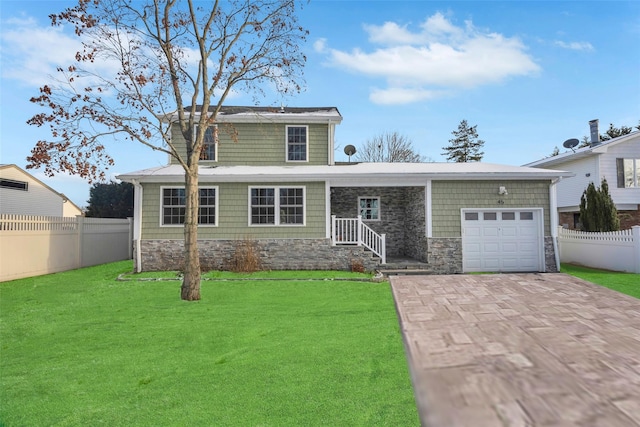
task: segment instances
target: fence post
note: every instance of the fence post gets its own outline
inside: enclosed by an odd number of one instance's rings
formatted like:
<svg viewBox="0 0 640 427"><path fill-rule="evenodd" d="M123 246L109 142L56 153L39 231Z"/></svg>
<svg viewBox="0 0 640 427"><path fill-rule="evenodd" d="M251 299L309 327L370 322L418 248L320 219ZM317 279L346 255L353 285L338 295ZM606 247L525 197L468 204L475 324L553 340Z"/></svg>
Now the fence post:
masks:
<svg viewBox="0 0 640 427"><path fill-rule="evenodd" d="M386 234L381 234L381 262L382 264L386 264Z"/></svg>
<svg viewBox="0 0 640 427"><path fill-rule="evenodd" d="M632 227L632 232L634 252L634 273L640 273L640 226L636 225Z"/></svg>
<svg viewBox="0 0 640 427"><path fill-rule="evenodd" d="M77 231L76 229L77 237L77 247L78 255L77 260L78 258L77 264L78 262L77 268L81 268L84 267L83 261L83 255L84 249L83 251L84 229L84 221L85 217L81 215L76 215L76 223Z"/></svg>
<svg viewBox="0 0 640 427"><path fill-rule="evenodd" d="M361 215L358 215L357 218L357 245L360 246L362 245L362 219Z"/></svg>

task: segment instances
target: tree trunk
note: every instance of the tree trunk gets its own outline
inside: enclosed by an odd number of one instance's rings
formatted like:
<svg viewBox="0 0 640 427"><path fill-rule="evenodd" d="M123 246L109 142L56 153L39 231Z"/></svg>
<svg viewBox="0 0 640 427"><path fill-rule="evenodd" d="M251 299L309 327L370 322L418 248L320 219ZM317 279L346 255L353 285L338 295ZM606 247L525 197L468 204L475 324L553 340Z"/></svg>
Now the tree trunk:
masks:
<svg viewBox="0 0 640 427"><path fill-rule="evenodd" d="M197 243L198 237L198 213L199 203L198 174L197 161L195 166L185 174L185 192L186 200L184 238L184 274L181 289L181 300L194 301L200 300L200 291L201 273L198 247Z"/></svg>

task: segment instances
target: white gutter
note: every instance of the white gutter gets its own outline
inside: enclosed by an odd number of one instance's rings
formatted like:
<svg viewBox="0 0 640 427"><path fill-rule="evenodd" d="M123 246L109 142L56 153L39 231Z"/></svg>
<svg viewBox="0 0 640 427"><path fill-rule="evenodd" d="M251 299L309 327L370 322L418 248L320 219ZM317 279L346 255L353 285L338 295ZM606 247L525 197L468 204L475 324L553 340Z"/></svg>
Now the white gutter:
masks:
<svg viewBox="0 0 640 427"><path fill-rule="evenodd" d="M551 236L553 244L556 266L558 273L560 270L560 258L558 242L558 223L559 225L557 206L557 200L556 185L562 178L562 176L551 181L549 188L550 210L550 228Z"/></svg>
<svg viewBox="0 0 640 427"><path fill-rule="evenodd" d="M143 188L137 179L130 180L134 186L134 226L133 237L136 249L135 254L135 263L136 267L135 269L137 273L141 273L141 250L140 246L141 242L141 228L142 210Z"/></svg>

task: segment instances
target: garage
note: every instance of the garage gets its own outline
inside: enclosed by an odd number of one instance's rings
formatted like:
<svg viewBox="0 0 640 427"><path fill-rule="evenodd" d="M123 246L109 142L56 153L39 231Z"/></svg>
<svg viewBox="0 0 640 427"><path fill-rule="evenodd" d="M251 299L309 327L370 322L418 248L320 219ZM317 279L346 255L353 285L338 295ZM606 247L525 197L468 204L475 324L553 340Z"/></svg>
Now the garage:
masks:
<svg viewBox="0 0 640 427"><path fill-rule="evenodd" d="M542 209L537 207L530 209L461 209L463 258L463 272L544 272L544 255Z"/></svg>

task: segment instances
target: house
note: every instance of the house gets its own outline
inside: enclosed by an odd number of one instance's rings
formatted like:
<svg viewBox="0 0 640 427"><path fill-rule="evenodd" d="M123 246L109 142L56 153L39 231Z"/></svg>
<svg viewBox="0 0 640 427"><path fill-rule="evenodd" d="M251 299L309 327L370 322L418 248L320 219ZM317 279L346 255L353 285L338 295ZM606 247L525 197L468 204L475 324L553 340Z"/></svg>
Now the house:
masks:
<svg viewBox="0 0 640 427"><path fill-rule="evenodd" d="M0 214L12 214L46 216L65 217L71 217L82 215L82 210L67 198L64 194L60 193L14 164L0 164Z"/></svg>
<svg viewBox="0 0 640 427"><path fill-rule="evenodd" d="M524 166L530 167L565 170L575 173L574 177L565 177L557 185L557 196L559 216L559 225L572 229L579 228L579 208L582 194L591 181L598 187L601 183L602 179L606 179L609 187L609 192L616 206L620 220L621 229L629 229L635 225L640 225L640 132L635 132L605 141L600 141L598 125L598 119L590 122L590 132L591 136L589 146L572 150L565 153L535 161Z"/></svg>
<svg viewBox="0 0 640 427"><path fill-rule="evenodd" d="M478 163L337 163L334 158L335 129L343 119L337 108L302 108L224 107L209 131L199 171L200 210L199 245L202 264L209 269L223 269L237 247L243 242L255 243L266 269L331 269L348 270L358 263L371 271L400 257L421 261L432 273L457 273L475 271L558 271L553 237L556 211L554 186L557 180L570 174L552 170ZM119 179L133 183L135 190L134 215L135 263L137 271L180 269L183 261L184 171L172 159L167 165L119 175ZM175 126L171 137L177 145L183 136ZM172 122L176 117L168 116L163 119Z"/></svg>

